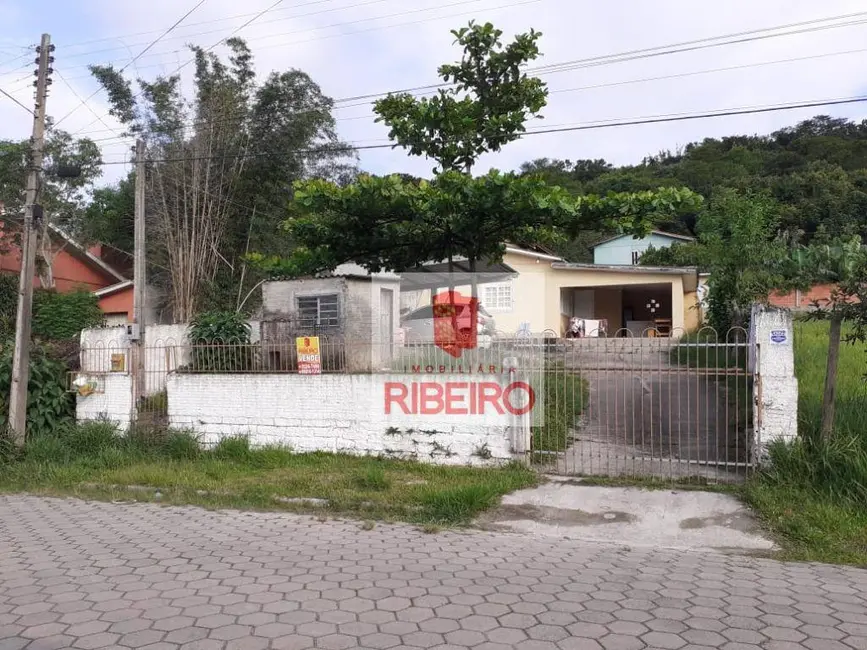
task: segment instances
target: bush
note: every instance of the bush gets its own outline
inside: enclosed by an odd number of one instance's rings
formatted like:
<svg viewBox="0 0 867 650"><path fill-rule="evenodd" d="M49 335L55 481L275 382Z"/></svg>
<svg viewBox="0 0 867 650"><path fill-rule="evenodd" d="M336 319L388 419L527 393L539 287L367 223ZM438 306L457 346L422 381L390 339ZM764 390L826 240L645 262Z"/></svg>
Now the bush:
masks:
<svg viewBox="0 0 867 650"><path fill-rule="evenodd" d="M87 291L77 291L69 293L58 293L53 290L41 289L34 292L32 330L34 337L49 340L61 340L77 337L82 329L101 326L104 322L104 316L99 306L97 296Z"/></svg>
<svg viewBox="0 0 867 650"><path fill-rule="evenodd" d="M252 350L250 346L250 327L243 315L235 312L206 312L196 316L191 322L189 338L193 346L191 364L191 371L211 371L234 372L252 369Z"/></svg>
<svg viewBox="0 0 867 650"><path fill-rule="evenodd" d="M28 435L38 435L52 432L70 423L74 416L74 400L66 388L67 384L66 368L64 364L48 357L43 349L38 347L31 350L30 375L28 385L28 394L27 427ZM13 346L6 346L0 353L0 428L5 430L8 420L9 397L11 391Z"/></svg>
<svg viewBox="0 0 867 650"><path fill-rule="evenodd" d="M106 421L92 421L65 427L59 431L57 435L64 445L74 456L85 456L96 455L108 449L120 447L121 439L114 423Z"/></svg>

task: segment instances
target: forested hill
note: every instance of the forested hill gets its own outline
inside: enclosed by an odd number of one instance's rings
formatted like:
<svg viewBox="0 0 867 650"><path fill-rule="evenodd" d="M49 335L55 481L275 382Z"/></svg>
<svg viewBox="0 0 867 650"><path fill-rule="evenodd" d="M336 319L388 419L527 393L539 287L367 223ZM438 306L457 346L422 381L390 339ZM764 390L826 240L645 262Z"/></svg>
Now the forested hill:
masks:
<svg viewBox="0 0 867 650"><path fill-rule="evenodd" d="M768 193L776 201L779 214L779 229L802 242L828 234L857 234L867 238L867 120L858 123L826 116L819 116L765 136L734 136L691 143L678 153L666 152L647 157L639 165L614 167L603 160L568 161L541 159L522 165L522 173L541 173L547 180L579 193L605 193L609 191L639 191L665 186L687 186L709 199L722 188ZM609 233L593 233L573 242L559 252L576 261L588 261L591 257L588 247L597 235L601 237ZM696 215L683 215L674 222L658 224L661 228L684 234L695 234Z"/></svg>

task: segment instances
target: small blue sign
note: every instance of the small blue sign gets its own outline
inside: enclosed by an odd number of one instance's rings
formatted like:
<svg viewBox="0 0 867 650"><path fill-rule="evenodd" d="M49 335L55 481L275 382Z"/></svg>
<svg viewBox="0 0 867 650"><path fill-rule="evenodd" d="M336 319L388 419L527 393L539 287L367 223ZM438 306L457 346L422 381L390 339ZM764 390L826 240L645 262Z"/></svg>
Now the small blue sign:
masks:
<svg viewBox="0 0 867 650"><path fill-rule="evenodd" d="M788 339L788 334L787 330L771 330L770 335L770 339L771 343L776 344L785 344Z"/></svg>

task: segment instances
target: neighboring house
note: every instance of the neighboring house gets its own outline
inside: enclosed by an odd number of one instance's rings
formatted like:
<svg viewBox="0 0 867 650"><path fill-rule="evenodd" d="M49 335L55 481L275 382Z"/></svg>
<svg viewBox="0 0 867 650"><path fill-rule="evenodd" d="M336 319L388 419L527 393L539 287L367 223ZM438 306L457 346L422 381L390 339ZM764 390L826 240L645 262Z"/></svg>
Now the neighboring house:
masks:
<svg viewBox="0 0 867 650"><path fill-rule="evenodd" d="M53 288L61 294L79 290L91 291L98 297L100 307L106 315L107 322L111 325L120 325L132 320L133 306L133 293L132 282L113 266L101 259L102 248L98 245L89 247L82 245L58 228L51 226L49 233L51 238L52 272ZM8 226L0 231L0 272L5 273L19 274L21 267L21 250ZM37 273L34 278L34 287L43 287L41 277Z"/></svg>
<svg viewBox="0 0 867 650"><path fill-rule="evenodd" d="M619 235L604 240L592 246L594 257L594 264L611 265L638 265L641 255L651 247L656 249L668 247L675 243L691 242L694 238L682 235L660 231L654 231L642 238L635 238L630 235Z"/></svg>
<svg viewBox="0 0 867 650"><path fill-rule="evenodd" d="M497 274L483 274L478 290L480 302L494 317L497 332L511 334L522 330L537 333L547 331L563 337L571 317L607 321L609 336L629 330L635 337L663 323L678 333L696 329L702 320L698 294L698 271L694 268L568 263L556 255L508 245L502 263L496 270ZM413 292L412 305L430 304L430 290ZM464 285L456 287L463 292L469 291L469 286Z"/></svg>

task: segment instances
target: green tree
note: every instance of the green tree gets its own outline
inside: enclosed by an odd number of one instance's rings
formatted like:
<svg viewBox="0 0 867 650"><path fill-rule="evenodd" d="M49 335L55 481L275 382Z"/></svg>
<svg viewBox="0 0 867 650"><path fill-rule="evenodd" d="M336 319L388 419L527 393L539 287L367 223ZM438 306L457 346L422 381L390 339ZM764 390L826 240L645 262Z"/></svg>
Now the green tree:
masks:
<svg viewBox="0 0 867 650"><path fill-rule="evenodd" d="M829 243L802 246L793 251L790 263L786 269L786 278L780 287L787 290L794 288L808 289L816 284L830 284L834 287L828 300L815 303L811 315L814 319L829 320L829 343L822 409L821 436L827 441L833 435L834 427L838 363L844 322L852 324L852 331L847 339L864 341L867 335L867 253L861 237L855 236L848 238L837 238Z"/></svg>
<svg viewBox="0 0 867 650"><path fill-rule="evenodd" d="M498 151L506 144L517 139L525 130L526 121L540 112L547 102L547 89L541 80L522 71L522 66L539 56L538 40L541 34L531 29L529 33L518 35L508 46L501 43L502 31L487 23L483 25L472 22L468 26L451 32L463 50L463 57L458 63L440 65L438 74L448 86L430 98L417 98L407 93L391 94L373 104L377 119L389 127L389 137L412 155L429 157L439 165L433 171L459 170L469 172L480 155L487 152Z"/></svg>
<svg viewBox="0 0 867 650"><path fill-rule="evenodd" d="M283 227L299 245L288 259L258 255L257 262L272 273L296 275L316 272L352 260L371 270L390 269L402 272L428 260L452 260L456 255L466 258L471 271L480 260L495 262L502 258L505 242L560 242L585 230L602 229L646 233L658 216L701 200L687 189L623 194L576 196L561 187L550 186L538 175L505 174L495 171L474 179L469 172L478 156L520 136L526 120L544 107L546 91L541 81L522 73L522 65L538 56L537 32L518 35L512 43L503 46L500 32L490 24L470 26L453 32L464 53L460 63L439 67L442 79L455 84L431 99L417 99L406 95L392 96L375 103L374 110L391 129L391 138L415 155L427 155L439 164L432 182L364 176L344 188L332 182L310 181L297 184L295 212Z"/></svg>
<svg viewBox="0 0 867 650"><path fill-rule="evenodd" d="M747 326L751 305L756 301L765 301L782 280L781 265L788 252L786 242L779 237L779 205L767 195L752 193L740 193L732 189L725 189L716 193L699 215L697 223L697 241L693 243L676 244L667 249L652 249L643 254L639 263L646 265L696 266L709 273L708 288L709 318L712 325L722 334L731 328Z"/></svg>
<svg viewBox="0 0 867 650"><path fill-rule="evenodd" d="M91 66L92 73L107 91L115 115L130 133L145 140L148 148L147 211L149 279L166 290L175 320L187 321L205 304L212 308L235 309L259 277L247 269L245 258L248 249L276 250L289 244L273 234L290 196L293 181L322 175L339 181L352 174L352 151L336 137L331 101L305 73L295 70L273 73L257 84L251 51L243 40L234 37L226 42L230 52L227 60L194 45L194 88L190 98L182 94L179 75L138 81L139 92L134 94L132 83L110 66ZM122 184L116 193L100 195L101 205L93 209L94 229L122 240L128 235L126 193L130 186ZM114 215L121 222L109 224Z"/></svg>

